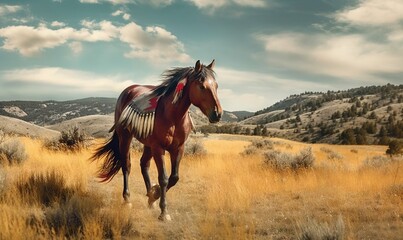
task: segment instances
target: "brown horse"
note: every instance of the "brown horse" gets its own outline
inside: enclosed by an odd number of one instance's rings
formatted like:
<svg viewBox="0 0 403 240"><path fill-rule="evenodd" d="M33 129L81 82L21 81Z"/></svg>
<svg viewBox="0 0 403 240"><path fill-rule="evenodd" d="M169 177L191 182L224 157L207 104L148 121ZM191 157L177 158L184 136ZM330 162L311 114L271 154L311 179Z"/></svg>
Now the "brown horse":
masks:
<svg viewBox="0 0 403 240"><path fill-rule="evenodd" d="M214 59L207 67L197 61L195 67L177 68L165 72L163 82L159 86L133 85L125 89L118 98L115 111L115 123L110 131L114 133L109 140L94 153L92 159L104 158L105 160L99 172L99 176L103 182L109 181L122 169L124 182L123 193L124 201L129 202L130 195L128 185L128 178L130 174L131 164L129 149L133 136L145 146L140 161L141 171L143 176L150 205L160 197L160 204L161 212L159 220L171 219L166 210L166 192L179 181L179 165L184 152L184 144L193 128L192 121L188 111L191 104L199 108L212 124L220 120L222 113L222 109L217 94L217 84L213 70L214 64ZM152 193L151 181L148 173L151 158L154 158L158 171L159 193ZM171 173L168 180L164 158L165 151L169 151L171 163Z"/></svg>

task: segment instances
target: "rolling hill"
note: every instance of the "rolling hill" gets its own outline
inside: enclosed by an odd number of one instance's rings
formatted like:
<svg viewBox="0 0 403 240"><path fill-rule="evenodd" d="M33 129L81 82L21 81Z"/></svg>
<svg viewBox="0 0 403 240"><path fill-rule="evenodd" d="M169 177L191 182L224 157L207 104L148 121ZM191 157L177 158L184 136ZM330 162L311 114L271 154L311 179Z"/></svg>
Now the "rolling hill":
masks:
<svg viewBox="0 0 403 240"><path fill-rule="evenodd" d="M204 126L200 128L202 132L210 132L260 135L275 136L299 141L353 144L386 144L388 139L399 138L403 137L403 85L394 85L388 84L383 86L373 86L350 89L345 91L307 92L296 95L292 95L285 99L278 102L271 106L256 112L253 116L240 121L235 124L224 124L218 127L212 126Z"/></svg>

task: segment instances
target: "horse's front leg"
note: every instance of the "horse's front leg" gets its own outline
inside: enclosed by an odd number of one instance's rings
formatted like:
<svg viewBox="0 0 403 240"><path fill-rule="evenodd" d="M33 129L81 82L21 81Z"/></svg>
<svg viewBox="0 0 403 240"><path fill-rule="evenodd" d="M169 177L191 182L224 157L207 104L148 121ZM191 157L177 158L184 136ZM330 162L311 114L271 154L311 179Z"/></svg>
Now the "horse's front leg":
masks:
<svg viewBox="0 0 403 240"><path fill-rule="evenodd" d="M149 207L152 207L153 203L159 198L159 191L157 194L157 198L151 191L151 182L149 174L150 161L152 157L151 147L144 146L143 152L142 156L140 160L141 171L144 181L146 188L146 196L150 197L149 198L148 201Z"/></svg>
<svg viewBox="0 0 403 240"><path fill-rule="evenodd" d="M131 170L130 148L131 140L132 142L132 137L130 133L126 130L123 130L119 135L119 153L121 160L121 166L123 174L123 197L126 203L129 203L130 196L129 187L129 183L128 183Z"/></svg>
<svg viewBox="0 0 403 240"><path fill-rule="evenodd" d="M172 187L178 182L179 178L179 168L180 162L183 156L184 152L184 145L181 145L179 148L174 150L170 151L171 165L171 175L170 175L168 184L167 189L168 190Z"/></svg>
<svg viewBox="0 0 403 240"><path fill-rule="evenodd" d="M167 214L166 205L166 194L168 182L168 179L165 166L164 158L164 154L165 150L159 147L157 148L153 148L152 151L153 155L158 171L158 179L160 187L160 201L159 205L161 210L161 213L159 217L159 220L171 220L170 216Z"/></svg>

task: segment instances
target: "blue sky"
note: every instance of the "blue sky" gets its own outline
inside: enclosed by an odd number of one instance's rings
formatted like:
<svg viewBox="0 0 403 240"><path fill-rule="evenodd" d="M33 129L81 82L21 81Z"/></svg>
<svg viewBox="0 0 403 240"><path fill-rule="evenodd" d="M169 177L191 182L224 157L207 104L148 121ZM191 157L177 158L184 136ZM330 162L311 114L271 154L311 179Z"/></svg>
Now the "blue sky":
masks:
<svg viewBox="0 0 403 240"><path fill-rule="evenodd" d="M127 86L134 83L145 84L158 84L162 72L167 69L180 66L192 66L199 59L206 64L215 59L220 98L224 109L254 111L267 107L289 95L309 91L341 90L361 86L388 84L403 84L403 1L399 0L189 0L60 0L11 1L1 0L0 8L0 100L64 100L95 96L116 97Z"/></svg>

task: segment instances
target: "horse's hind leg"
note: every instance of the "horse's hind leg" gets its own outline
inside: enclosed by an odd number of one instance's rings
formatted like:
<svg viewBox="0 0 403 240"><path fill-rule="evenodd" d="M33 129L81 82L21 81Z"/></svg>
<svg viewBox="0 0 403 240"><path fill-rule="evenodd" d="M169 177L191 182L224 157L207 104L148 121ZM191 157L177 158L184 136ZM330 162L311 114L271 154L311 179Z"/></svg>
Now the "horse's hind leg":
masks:
<svg viewBox="0 0 403 240"><path fill-rule="evenodd" d="M124 199L128 204L130 196L128 181L131 169L130 148L132 137L130 133L126 130L122 130L119 135L119 150L122 164L123 180L123 196Z"/></svg>

